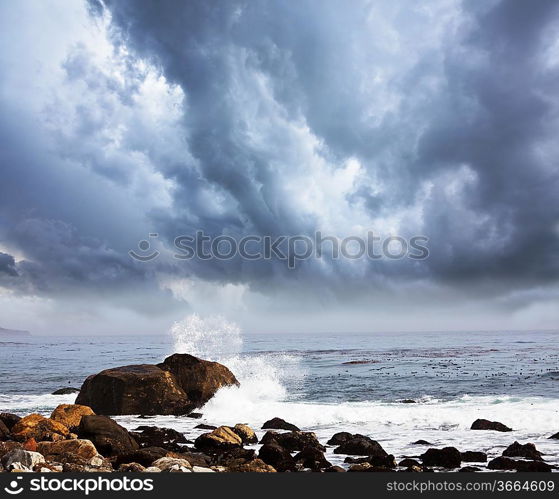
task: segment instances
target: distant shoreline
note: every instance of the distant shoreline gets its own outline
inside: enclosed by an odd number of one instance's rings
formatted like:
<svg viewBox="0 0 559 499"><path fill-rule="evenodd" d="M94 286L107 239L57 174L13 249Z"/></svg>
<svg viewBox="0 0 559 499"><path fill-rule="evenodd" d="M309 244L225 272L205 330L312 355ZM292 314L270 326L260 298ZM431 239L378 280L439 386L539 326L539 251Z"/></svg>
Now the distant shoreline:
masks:
<svg viewBox="0 0 559 499"><path fill-rule="evenodd" d="M18 330L8 329L0 327L0 337L3 336L31 336L31 332L24 330Z"/></svg>

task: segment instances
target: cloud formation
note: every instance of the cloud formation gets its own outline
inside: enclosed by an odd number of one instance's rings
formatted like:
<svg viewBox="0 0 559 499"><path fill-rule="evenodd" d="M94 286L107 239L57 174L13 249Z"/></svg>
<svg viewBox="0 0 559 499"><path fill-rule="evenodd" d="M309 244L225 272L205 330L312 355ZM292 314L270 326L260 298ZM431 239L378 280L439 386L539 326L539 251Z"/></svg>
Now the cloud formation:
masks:
<svg viewBox="0 0 559 499"><path fill-rule="evenodd" d="M206 303L216 296L215 311L254 317L268 313L312 316L327 309L337 316L341 328L360 329L379 313L387 325L394 308L408 306L419 330L433 327L427 317L448 307L466 309L477 300L475 325L497 324L496 315L556 303L559 272L559 173L557 159L559 47L557 2L545 0L536 3L496 1L477 3L444 0L411 6L409 2L343 1L177 2L93 0L70 9L56 0L47 6L4 6L1 64L12 69L1 76L0 166L0 285L12 295L84 300L92 307L105 305L167 317L187 309L213 308ZM341 237L374 231L382 235L427 235L431 254L426 261L309 260L290 270L282 261L176 261L169 257L174 238L200 229L211 235L312 235L316 231ZM163 257L146 265L130 260L126 251L154 231ZM9 23L18 14L31 27L45 19L43 30L16 46L8 40L22 38ZM255 330L263 326L257 319L248 320ZM31 55L35 50L43 62L38 65Z"/></svg>

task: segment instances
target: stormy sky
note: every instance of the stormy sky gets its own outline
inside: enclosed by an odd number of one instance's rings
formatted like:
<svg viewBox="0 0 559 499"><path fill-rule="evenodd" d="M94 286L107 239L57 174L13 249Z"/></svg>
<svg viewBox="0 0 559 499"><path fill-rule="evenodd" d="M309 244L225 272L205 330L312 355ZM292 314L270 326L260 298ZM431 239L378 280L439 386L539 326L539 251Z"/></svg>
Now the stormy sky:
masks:
<svg viewBox="0 0 559 499"><path fill-rule="evenodd" d="M19 2L0 0L0 326L27 329L40 333L159 333L189 313L221 314L253 332L316 331L557 329L559 322L559 2L554 2L433 0L426 2L370 0L225 1L43 0ZM423 260L310 258L291 269L281 259L179 260L174 257L173 239L201 230L213 237L328 235L343 239L373 231L383 237L428 237L429 258ZM161 255L149 263L136 261L127 254L146 238Z"/></svg>

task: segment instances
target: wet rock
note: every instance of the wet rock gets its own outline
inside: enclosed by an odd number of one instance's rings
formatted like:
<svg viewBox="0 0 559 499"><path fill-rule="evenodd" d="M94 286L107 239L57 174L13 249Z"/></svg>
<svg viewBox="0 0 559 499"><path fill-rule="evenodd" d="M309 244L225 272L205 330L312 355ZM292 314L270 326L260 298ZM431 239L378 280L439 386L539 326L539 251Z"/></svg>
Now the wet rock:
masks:
<svg viewBox="0 0 559 499"><path fill-rule="evenodd" d="M462 472L478 472L482 471L481 468L476 467L472 466L466 466L461 468L457 471Z"/></svg>
<svg viewBox="0 0 559 499"><path fill-rule="evenodd" d="M327 472L346 472L346 471L343 467L339 466L332 466L328 468L326 468L322 471Z"/></svg>
<svg viewBox="0 0 559 499"><path fill-rule="evenodd" d="M330 445L335 446L340 445L351 439L353 436L351 433L347 432L339 432L335 434L327 441L327 445Z"/></svg>
<svg viewBox="0 0 559 499"><path fill-rule="evenodd" d="M474 430L491 430L503 432L509 432L513 430L500 422L491 421L484 419L478 419L472 424L471 429Z"/></svg>
<svg viewBox="0 0 559 499"><path fill-rule="evenodd" d="M276 469L272 466L266 463L258 458L257 458L245 463L233 465L228 468L228 471L233 472L250 472L265 473L276 472Z"/></svg>
<svg viewBox="0 0 559 499"><path fill-rule="evenodd" d="M12 427L18 422L22 419L21 417L11 413L0 413L0 421L2 421L7 428L11 431Z"/></svg>
<svg viewBox="0 0 559 499"><path fill-rule="evenodd" d="M559 432L558 432L554 434L549 437L549 439L559 439Z"/></svg>
<svg viewBox="0 0 559 499"><path fill-rule="evenodd" d="M23 418L12 427L12 437L16 440L23 442L33 437L36 441L52 441L67 437L70 433L67 427L60 423L47 418L39 414L32 414Z"/></svg>
<svg viewBox="0 0 559 499"><path fill-rule="evenodd" d="M352 465L348 470L350 472L390 472L393 470L387 467L381 466L375 466L368 463L356 464Z"/></svg>
<svg viewBox="0 0 559 499"><path fill-rule="evenodd" d="M82 417L78 430L79 437L83 439L91 440L100 453L105 456L114 456L137 450L139 446L135 439L131 436L127 430L108 417L99 415L90 415Z"/></svg>
<svg viewBox="0 0 559 499"><path fill-rule="evenodd" d="M461 458L463 462L486 462L487 460L487 454L483 452L471 451L461 452Z"/></svg>
<svg viewBox="0 0 559 499"><path fill-rule="evenodd" d="M503 451L502 456L509 457L522 457L533 460L542 460L542 454L538 451L533 443L521 444L516 441L508 447Z"/></svg>
<svg viewBox="0 0 559 499"><path fill-rule="evenodd" d="M401 403L407 404L416 403L416 401L412 399L404 399L399 402Z"/></svg>
<svg viewBox="0 0 559 499"><path fill-rule="evenodd" d="M196 448L206 452L217 452L230 449L236 447L242 447L242 438L226 426L221 426L209 433L205 433L201 435L196 439L194 444Z"/></svg>
<svg viewBox="0 0 559 499"><path fill-rule="evenodd" d="M262 429L275 429L293 431L301 431L298 427L278 417L276 417L267 421L263 424Z"/></svg>
<svg viewBox="0 0 559 499"><path fill-rule="evenodd" d="M241 439L244 444L254 444L258 442L258 439L255 433L248 425L244 424L236 424L232 429L234 433L236 433Z"/></svg>
<svg viewBox="0 0 559 499"><path fill-rule="evenodd" d="M375 456L385 457L388 455L379 443L364 435L354 434L351 439L347 440L334 450L334 454L348 454L352 455Z"/></svg>
<svg viewBox="0 0 559 499"><path fill-rule="evenodd" d="M194 427L196 429L213 430L217 429L217 426L204 424L199 424Z"/></svg>
<svg viewBox="0 0 559 499"><path fill-rule="evenodd" d="M231 371L223 365L218 363L200 359L191 355L185 354L175 354L166 358L163 363L156 365L164 371L169 372L173 375L195 409L201 407L221 388L227 386L239 386L239 383Z"/></svg>
<svg viewBox="0 0 559 499"><path fill-rule="evenodd" d="M461 462L461 454L455 447L446 447L442 449L430 448L425 453L420 456L424 465L429 466L437 466L447 468L456 468L460 466Z"/></svg>
<svg viewBox="0 0 559 499"><path fill-rule="evenodd" d="M133 462L131 463L122 464L118 469L119 472L135 472L133 473L141 472L145 472L146 468L140 464L138 463Z"/></svg>
<svg viewBox="0 0 559 499"><path fill-rule="evenodd" d="M10 431L6 425L0 420L0 441L5 441L10 439L11 435Z"/></svg>
<svg viewBox="0 0 559 499"><path fill-rule="evenodd" d="M425 440L420 439L412 443L412 445L426 445L430 446L433 445L433 444Z"/></svg>
<svg viewBox="0 0 559 499"><path fill-rule="evenodd" d="M198 412L192 412L186 416L193 419L199 419L203 417L203 414Z"/></svg>
<svg viewBox="0 0 559 499"><path fill-rule="evenodd" d="M214 466L230 467L232 466L244 464L249 462L256 457L256 452L252 449L245 449L238 447L223 452L219 454L214 455L211 464Z"/></svg>
<svg viewBox="0 0 559 499"><path fill-rule="evenodd" d="M264 445L260 448L258 456L263 462L271 466L276 470L280 472L292 471L296 471L296 462L288 451L276 442L272 442Z"/></svg>
<svg viewBox="0 0 559 499"><path fill-rule="evenodd" d="M395 468L397 465L394 456L386 454L378 453L378 454L360 458L356 458L349 456L345 458L344 462L351 464L362 464L367 463L373 466L380 466L388 468Z"/></svg>
<svg viewBox="0 0 559 499"><path fill-rule="evenodd" d="M542 461L528 461L512 459L508 457L501 456L491 460L486 467L491 470L515 470L521 472L551 472L552 467Z"/></svg>
<svg viewBox="0 0 559 499"><path fill-rule="evenodd" d="M190 462L192 466L198 466L207 467L211 465L212 459L211 457L199 452L183 452L179 453L170 453L169 455L172 457L176 457L185 459Z"/></svg>
<svg viewBox="0 0 559 499"><path fill-rule="evenodd" d="M91 408L87 406L75 404L61 404L53 411L50 417L53 421L57 421L67 427L71 431L75 431L79 426L82 416L95 415L95 414Z"/></svg>
<svg viewBox="0 0 559 499"><path fill-rule="evenodd" d="M158 366L143 364L107 369L87 378L82 386L75 403L91 407L95 413L103 415L117 415L136 414L153 415L157 414L170 415L186 414L192 410L194 406L171 373L161 370Z"/></svg>
<svg viewBox="0 0 559 499"><path fill-rule="evenodd" d="M158 468L163 472L178 471L183 471L182 468L189 470L193 467L191 465L187 460L169 457L163 457L153 462L152 466Z"/></svg>
<svg viewBox="0 0 559 499"><path fill-rule="evenodd" d="M77 393L79 393L80 389L72 387L65 387L52 392L52 395L67 395Z"/></svg>
<svg viewBox="0 0 559 499"><path fill-rule="evenodd" d="M9 471L17 469L23 469L32 470L34 466L45 462L44 456L39 453L27 451L19 448L16 448L3 456L2 460L2 464L5 469Z"/></svg>
<svg viewBox="0 0 559 499"><path fill-rule="evenodd" d="M147 447L117 455L114 459L115 466L118 467L123 464L138 463L143 466L148 467L155 461L168 455L168 451L166 449L159 447Z"/></svg>
<svg viewBox="0 0 559 499"><path fill-rule="evenodd" d="M99 454L94 444L90 440L80 439L75 439L73 440L65 440L53 442L39 442L37 445L37 451L45 457L47 461L57 461L61 455L74 454L86 460L90 459Z"/></svg>
<svg viewBox="0 0 559 499"><path fill-rule="evenodd" d="M189 442L183 434L173 429L153 426L140 426L130 433L141 447L159 447L167 449L171 451L179 452L184 448L184 444Z"/></svg>
<svg viewBox="0 0 559 499"><path fill-rule="evenodd" d="M291 452L300 451L307 447L313 447L323 452L327 449L321 445L317 438L315 433L311 432L294 431L286 433L280 433L272 431L268 431L261 439L262 444L275 442L286 449Z"/></svg>
<svg viewBox="0 0 559 499"><path fill-rule="evenodd" d="M417 466L421 466L421 464L417 461L414 459L408 458L406 458L404 459L398 463L398 466L405 467Z"/></svg>
<svg viewBox="0 0 559 499"><path fill-rule="evenodd" d="M319 471L325 468L329 468L333 465L325 459L324 453L317 449L313 447L306 447L301 451L297 454L294 457L295 462L301 464L305 468L311 469L313 471Z"/></svg>

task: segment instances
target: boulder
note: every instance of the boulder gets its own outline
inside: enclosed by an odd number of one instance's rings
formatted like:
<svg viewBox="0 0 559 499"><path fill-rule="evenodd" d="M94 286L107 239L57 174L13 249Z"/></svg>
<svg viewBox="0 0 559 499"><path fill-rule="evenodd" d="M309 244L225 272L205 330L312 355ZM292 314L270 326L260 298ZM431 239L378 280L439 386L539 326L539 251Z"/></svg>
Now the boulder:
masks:
<svg viewBox="0 0 559 499"><path fill-rule="evenodd" d="M461 460L464 462L486 462L487 460L487 454L483 452L470 451L466 451L461 453Z"/></svg>
<svg viewBox="0 0 559 499"><path fill-rule="evenodd" d="M107 369L87 378L82 386L75 403L91 407L95 413L103 415L116 415L139 414L154 415L158 414L167 415L176 415L185 414L194 408L183 389L179 385L172 374L153 365L143 364Z"/></svg>
<svg viewBox="0 0 559 499"><path fill-rule="evenodd" d="M95 414L91 408L87 406L75 404L61 404L55 408L50 417L49 418L62 424L72 431L76 430L79 426L82 416L95 415Z"/></svg>
<svg viewBox="0 0 559 499"><path fill-rule="evenodd" d="M398 466L404 467L419 466L420 466L420 464L417 460L410 458L405 458L398 463Z"/></svg>
<svg viewBox="0 0 559 499"><path fill-rule="evenodd" d="M307 447L313 447L323 452L327 449L321 445L317 438L315 433L311 432L294 431L286 433L280 433L272 431L268 431L261 439L261 444L271 443L275 442L286 449L291 452L300 451Z"/></svg>
<svg viewBox="0 0 559 499"><path fill-rule="evenodd" d="M66 426L60 423L47 418L39 414L32 414L23 418L12 427L12 437L16 440L23 442L33 437L37 441L52 441L64 438L68 436L70 432Z"/></svg>
<svg viewBox="0 0 559 499"><path fill-rule="evenodd" d="M211 432L200 435L195 441L195 447L203 451L214 452L218 452L236 447L242 447L242 440L240 436L235 433L232 429L226 426L221 426Z"/></svg>
<svg viewBox="0 0 559 499"><path fill-rule="evenodd" d="M508 457L501 456L491 460L486 467L491 470L515 470L519 472L551 472L552 467L542 461L533 461L515 460Z"/></svg>
<svg viewBox="0 0 559 499"><path fill-rule="evenodd" d="M246 463L233 465L228 468L228 472L248 472L265 473L276 472L276 469L272 466L266 463L258 458L256 458Z"/></svg>
<svg viewBox="0 0 559 499"><path fill-rule="evenodd" d="M4 442L0 441L0 462L4 455L8 454L10 452L15 449L23 447L21 443L20 442L10 441L6 441Z"/></svg>
<svg viewBox="0 0 559 499"><path fill-rule="evenodd" d="M16 448L2 457L2 464L6 470L10 471L16 469L22 469L31 470L38 464L46 462L44 458L40 453L27 451L19 448Z"/></svg>
<svg viewBox="0 0 559 499"><path fill-rule="evenodd" d="M235 447L228 450L222 452L213 456L211 463L215 466L219 466L228 467L236 465L244 464L254 459L256 454L253 449L246 449L239 447Z"/></svg>
<svg viewBox="0 0 559 499"><path fill-rule="evenodd" d="M433 445L433 444L425 440L420 439L412 443L412 445L424 445L429 446Z"/></svg>
<svg viewBox="0 0 559 499"><path fill-rule="evenodd" d="M131 472L136 473L141 472L145 472L146 468L140 464L138 463L133 462L131 463L126 463L119 466L118 471L121 472Z"/></svg>
<svg viewBox="0 0 559 499"><path fill-rule="evenodd" d="M466 466L461 468L457 471L462 472L478 472L482 471L481 468L476 467L472 466Z"/></svg>
<svg viewBox="0 0 559 499"><path fill-rule="evenodd" d="M192 469L191 464L187 460L183 459L176 458L170 457L163 457L153 462L152 466L157 468L164 472L179 471L183 471Z"/></svg>
<svg viewBox="0 0 559 499"><path fill-rule="evenodd" d="M513 430L500 422L491 421L484 419L478 419L472 424L471 429L474 430L491 430L503 432L509 432Z"/></svg>
<svg viewBox="0 0 559 499"><path fill-rule="evenodd" d="M337 446L342 444L351 439L353 436L351 433L347 432L339 432L335 434L327 441L327 445Z"/></svg>
<svg viewBox="0 0 559 499"><path fill-rule="evenodd" d="M335 465L337 466L332 466L323 470L323 472L346 472L346 471L343 467L339 466Z"/></svg>
<svg viewBox="0 0 559 499"><path fill-rule="evenodd" d="M332 464L326 460L323 452L319 450L314 447L306 447L301 451L297 454L294 457L295 462L301 464L305 468L311 469L313 471L319 471L322 469L328 468L332 466Z"/></svg>
<svg viewBox="0 0 559 499"><path fill-rule="evenodd" d="M80 439L72 439L70 440L64 440L53 442L39 442L37 445L37 451L45 457L47 461L57 461L60 456L68 454L74 454L86 460L88 460L98 455L98 451L94 445L90 440Z"/></svg>
<svg viewBox="0 0 559 499"><path fill-rule="evenodd" d="M113 462L117 468L122 464L134 463L138 463L148 468L155 461L163 457L167 457L169 453L166 449L159 447L148 447L121 454L113 458Z"/></svg>
<svg viewBox="0 0 559 499"><path fill-rule="evenodd" d="M21 417L11 413L0 413L0 419L10 431L14 425L22 419Z"/></svg>
<svg viewBox="0 0 559 499"><path fill-rule="evenodd" d="M364 435L354 434L351 439L347 440L334 450L334 454L343 454L386 457L388 455L379 443Z"/></svg>
<svg viewBox="0 0 559 499"><path fill-rule="evenodd" d="M420 456L424 465L429 466L438 466L446 468L456 468L460 466L461 462L461 454L455 447L446 447L442 449L430 448L425 453Z"/></svg>
<svg viewBox="0 0 559 499"><path fill-rule="evenodd" d="M234 433L236 433L241 439L244 444L254 444L258 442L258 439L255 433L248 425L244 424L236 424L232 429Z"/></svg>
<svg viewBox="0 0 559 499"><path fill-rule="evenodd" d="M559 432L558 432L554 434L549 437L549 439L559 439Z"/></svg>
<svg viewBox="0 0 559 499"><path fill-rule="evenodd" d="M538 451L533 443L521 444L516 441L508 447L503 451L502 456L509 457L521 457L533 460L542 460L542 454Z"/></svg>
<svg viewBox="0 0 559 499"><path fill-rule="evenodd" d="M173 429L153 426L140 426L134 430L131 434L141 447L158 447L170 450L171 451L180 452L184 447L184 445L179 445L188 443L188 441L183 434Z"/></svg>
<svg viewBox="0 0 559 499"><path fill-rule="evenodd" d="M217 429L217 426L213 425L203 424L204 423L200 424L199 424L194 427L196 429L213 430Z"/></svg>
<svg viewBox="0 0 559 499"><path fill-rule="evenodd" d="M80 389L72 387L66 387L54 391L53 393L52 391L52 395L68 395L76 393L79 393Z"/></svg>
<svg viewBox="0 0 559 499"><path fill-rule="evenodd" d="M264 445L260 448L258 456L263 462L271 466L276 470L280 472L292 471L296 471L296 462L288 451L276 442L272 442Z"/></svg>
<svg viewBox="0 0 559 499"><path fill-rule="evenodd" d="M8 440L11 438L11 434L9 429L0 419L0 441L3 441Z"/></svg>
<svg viewBox="0 0 559 499"><path fill-rule="evenodd" d="M278 417L272 419L267 421L263 424L262 429L276 429L292 431L301 431L298 427Z"/></svg>
<svg viewBox="0 0 559 499"><path fill-rule="evenodd" d="M108 417L99 415L91 415L82 417L78 430L78 436L83 439L89 439L103 456L114 456L137 450L139 445L127 430Z"/></svg>
<svg viewBox="0 0 559 499"><path fill-rule="evenodd" d="M156 365L165 372L171 373L177 381L179 385L186 394L191 405L195 408L201 408L220 388L228 386L239 386L239 383L231 371L223 365L218 363L200 359L191 355L185 354L174 354L164 360L164 362Z"/></svg>

